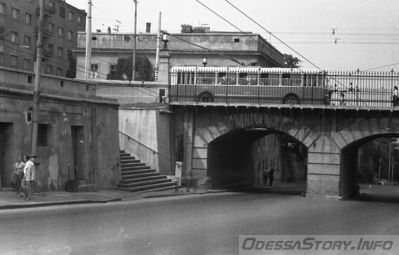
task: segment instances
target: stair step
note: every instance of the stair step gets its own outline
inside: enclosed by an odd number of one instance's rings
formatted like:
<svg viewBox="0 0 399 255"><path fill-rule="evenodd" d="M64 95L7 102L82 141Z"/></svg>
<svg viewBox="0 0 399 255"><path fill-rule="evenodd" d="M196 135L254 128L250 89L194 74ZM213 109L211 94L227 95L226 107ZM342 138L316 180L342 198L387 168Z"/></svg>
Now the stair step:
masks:
<svg viewBox="0 0 399 255"><path fill-rule="evenodd" d="M120 158L123 159L134 159L138 160L138 159L132 156L130 156L120 155Z"/></svg>
<svg viewBox="0 0 399 255"><path fill-rule="evenodd" d="M124 162L133 162L138 163L141 161L139 159L133 158L121 158L121 161Z"/></svg>
<svg viewBox="0 0 399 255"><path fill-rule="evenodd" d="M130 167L148 167L144 164L146 163L121 163L121 167L123 168Z"/></svg>
<svg viewBox="0 0 399 255"><path fill-rule="evenodd" d="M138 173L130 174L126 174L122 175L122 178L125 179L137 178L146 177L155 176L159 176L159 173L158 173L154 171L152 172Z"/></svg>
<svg viewBox="0 0 399 255"><path fill-rule="evenodd" d="M133 188L143 186L151 185L156 184L166 183L170 183L172 182L168 179L158 179L154 180L151 180L138 182L120 183L119 182L118 187Z"/></svg>
<svg viewBox="0 0 399 255"><path fill-rule="evenodd" d="M154 170L150 168L152 167L146 166L139 166L137 167L125 167L121 168L121 172L131 171L146 170Z"/></svg>
<svg viewBox="0 0 399 255"><path fill-rule="evenodd" d="M149 166L130 166L128 167L121 167L121 172L131 171L146 170L154 170Z"/></svg>
<svg viewBox="0 0 399 255"><path fill-rule="evenodd" d="M122 180L119 182L122 184L134 183L147 181L154 180L162 180L160 179L166 180L166 176L158 175L153 175L155 176L140 177L126 178L126 176L124 176Z"/></svg>
<svg viewBox="0 0 399 255"><path fill-rule="evenodd" d="M162 190L175 188L175 183L170 182L168 183L161 183L149 185L135 187L129 188L120 187L118 184L118 187L119 189L133 192L145 192L157 190Z"/></svg>
<svg viewBox="0 0 399 255"><path fill-rule="evenodd" d="M124 176L133 174L137 174L152 173L158 173L153 169L140 169L136 170L125 170L121 172L121 175Z"/></svg>

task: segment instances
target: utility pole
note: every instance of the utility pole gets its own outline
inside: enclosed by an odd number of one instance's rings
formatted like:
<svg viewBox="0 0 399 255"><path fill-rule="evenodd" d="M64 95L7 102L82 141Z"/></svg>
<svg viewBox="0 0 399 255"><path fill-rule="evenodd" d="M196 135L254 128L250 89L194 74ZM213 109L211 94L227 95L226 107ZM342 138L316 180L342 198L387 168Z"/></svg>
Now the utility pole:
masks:
<svg viewBox="0 0 399 255"><path fill-rule="evenodd" d="M91 68L91 43L90 45L91 40L92 18L92 1L90 0L88 2L88 13L86 25L86 42L85 61L85 79L89 79L90 78Z"/></svg>
<svg viewBox="0 0 399 255"><path fill-rule="evenodd" d="M136 61L136 39L137 19L137 0L133 0L135 5L134 18L134 25L133 42L133 52L132 69L132 81L135 81L135 77Z"/></svg>
<svg viewBox="0 0 399 255"><path fill-rule="evenodd" d="M162 13L160 12L159 12L158 29L157 36L156 53L156 57L155 62L156 60L155 67L155 72L154 77L156 82L158 80L159 64L159 58L160 48L161 30L161 17Z"/></svg>
<svg viewBox="0 0 399 255"><path fill-rule="evenodd" d="M40 84L41 72L42 50L42 46L43 48L42 41L43 28L44 12L44 0L39 0L39 7L40 11L38 23L38 35L36 48L37 50L36 58L35 75L35 81L33 95L32 129L31 150L32 155L36 156L37 147L38 125L39 116L40 96Z"/></svg>

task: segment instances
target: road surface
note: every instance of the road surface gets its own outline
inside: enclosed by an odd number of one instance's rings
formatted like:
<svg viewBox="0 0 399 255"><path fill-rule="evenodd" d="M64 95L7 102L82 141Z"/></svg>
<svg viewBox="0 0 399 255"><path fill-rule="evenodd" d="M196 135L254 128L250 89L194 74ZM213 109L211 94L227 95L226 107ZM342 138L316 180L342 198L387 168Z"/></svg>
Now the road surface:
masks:
<svg viewBox="0 0 399 255"><path fill-rule="evenodd" d="M238 254L238 235L243 234L310 234L314 235L319 234L399 234L399 204L361 201L343 201L333 198L306 197L259 193L223 193L225 194L199 195L187 197L162 198L104 204L75 205L0 211L0 254L176 254Z"/></svg>

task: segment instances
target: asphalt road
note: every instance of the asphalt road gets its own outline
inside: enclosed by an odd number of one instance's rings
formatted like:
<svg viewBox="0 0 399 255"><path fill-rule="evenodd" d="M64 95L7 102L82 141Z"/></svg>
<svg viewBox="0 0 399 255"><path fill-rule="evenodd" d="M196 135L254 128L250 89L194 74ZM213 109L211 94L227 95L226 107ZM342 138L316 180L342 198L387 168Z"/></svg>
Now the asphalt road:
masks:
<svg viewBox="0 0 399 255"><path fill-rule="evenodd" d="M62 206L16 210L4 210L0 212L0 254L176 254L238 254L238 235L243 234L302 234L306 235L329 234L368 234L372 235L389 234L399 234L399 203L388 203L364 201L341 201L334 198L324 198L266 194L226 193L228 194L199 195L184 197L149 199L137 201L90 205Z"/></svg>

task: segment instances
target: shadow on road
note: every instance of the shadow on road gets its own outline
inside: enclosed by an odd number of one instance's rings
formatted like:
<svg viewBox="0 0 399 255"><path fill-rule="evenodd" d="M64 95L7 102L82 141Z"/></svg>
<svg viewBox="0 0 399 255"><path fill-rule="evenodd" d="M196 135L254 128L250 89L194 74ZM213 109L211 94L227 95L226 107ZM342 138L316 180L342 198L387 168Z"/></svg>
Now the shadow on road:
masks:
<svg viewBox="0 0 399 255"><path fill-rule="evenodd" d="M399 203L399 186L393 185L385 185L367 184L364 184L360 185L360 191L358 196L354 198L354 200L367 201L387 202L394 203Z"/></svg>

